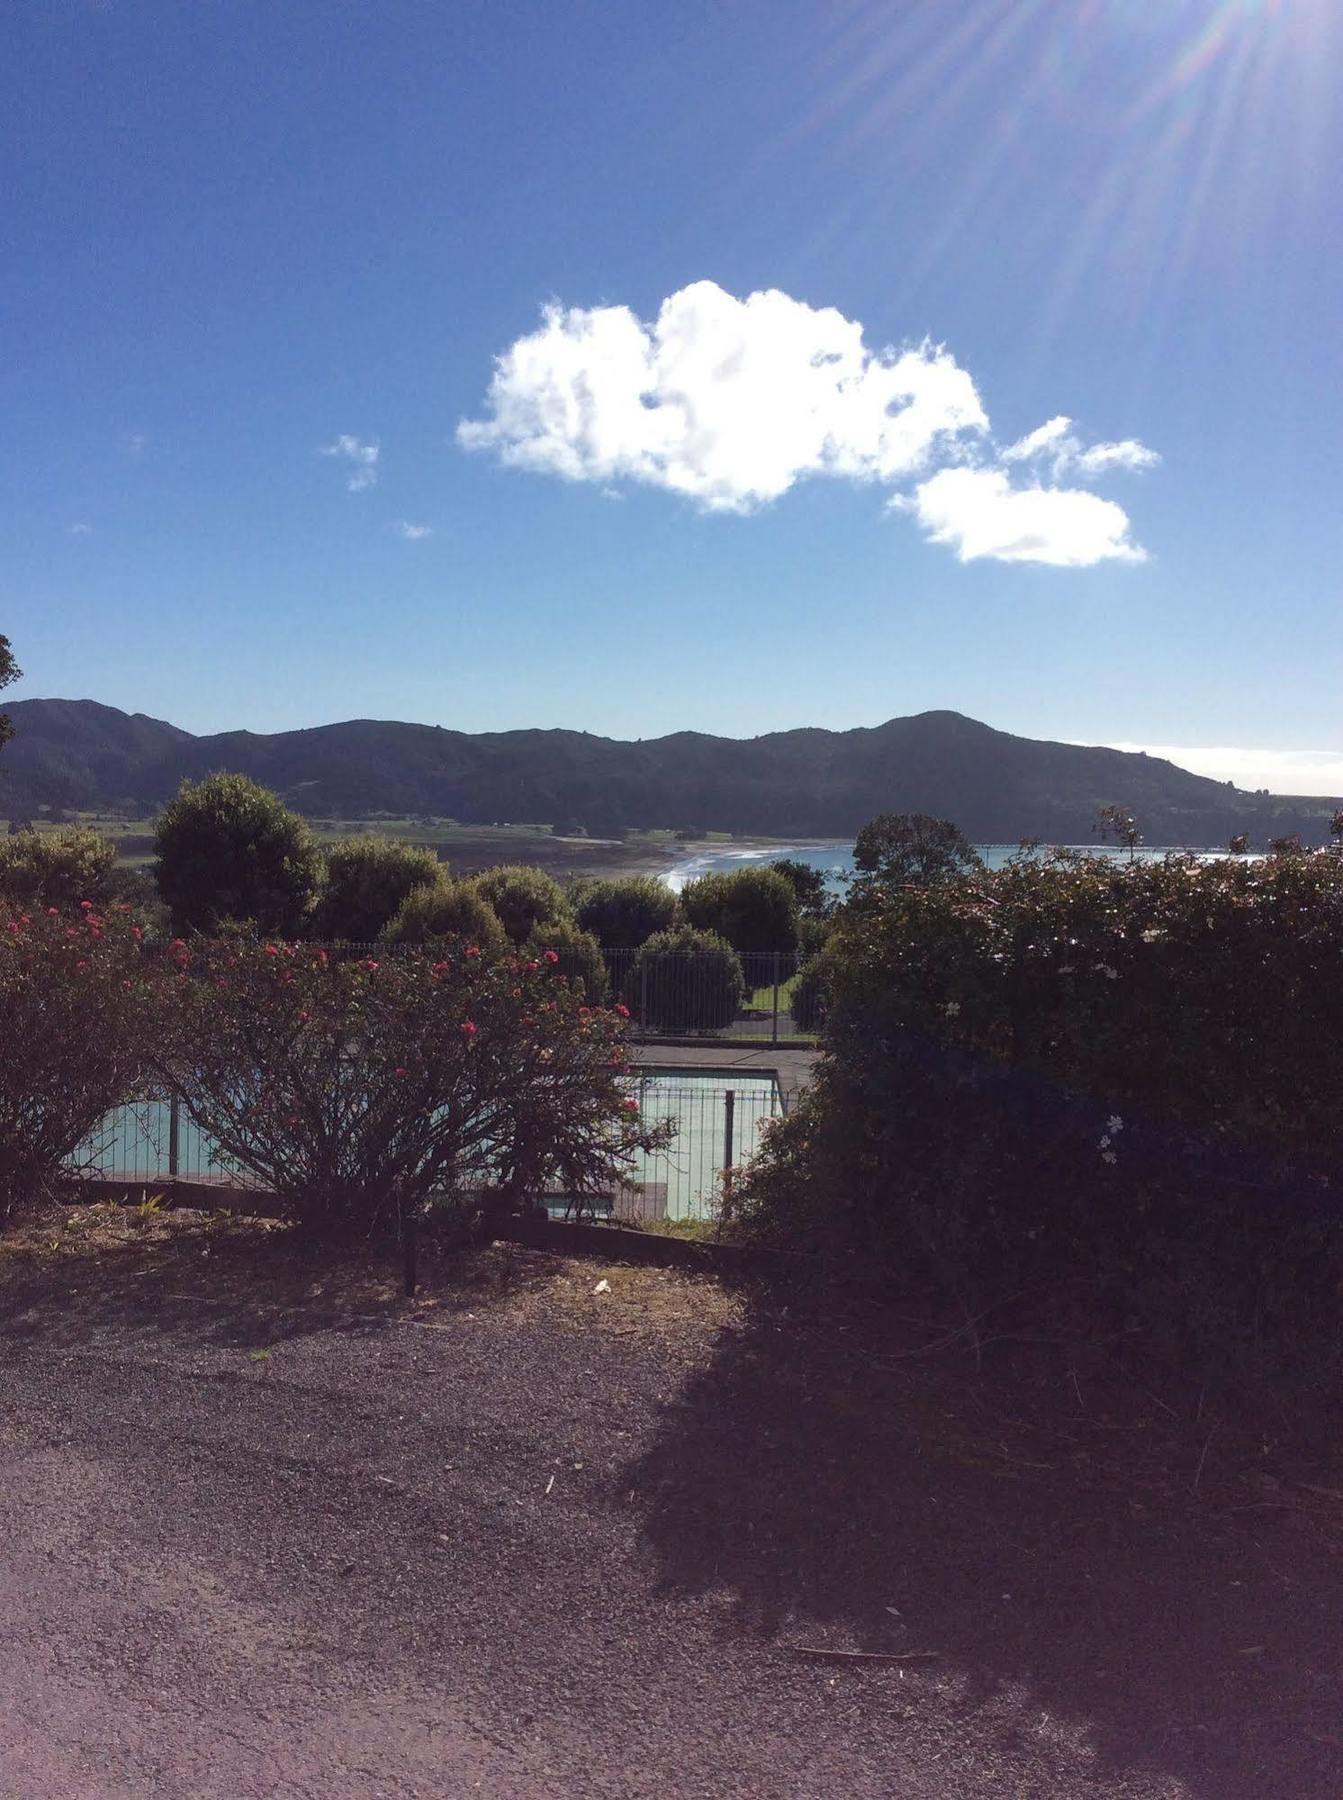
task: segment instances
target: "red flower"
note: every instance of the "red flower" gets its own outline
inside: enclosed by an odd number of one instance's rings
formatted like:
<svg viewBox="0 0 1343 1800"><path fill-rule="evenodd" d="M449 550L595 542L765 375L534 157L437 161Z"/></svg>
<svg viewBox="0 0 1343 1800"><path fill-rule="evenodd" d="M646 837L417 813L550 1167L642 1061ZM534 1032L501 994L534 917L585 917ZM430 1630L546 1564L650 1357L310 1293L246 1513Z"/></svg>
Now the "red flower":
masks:
<svg viewBox="0 0 1343 1800"><path fill-rule="evenodd" d="M534 959L528 961L525 966L528 972L535 972L539 967L539 963Z"/></svg>
<svg viewBox="0 0 1343 1800"><path fill-rule="evenodd" d="M403 1077L408 1073L405 1067L397 1066L393 1072L396 1077Z"/></svg>
<svg viewBox="0 0 1343 1800"><path fill-rule="evenodd" d="M79 902L80 908L85 911L93 911L93 901L86 899Z"/></svg>
<svg viewBox="0 0 1343 1800"><path fill-rule="evenodd" d="M178 938L173 939L170 947L174 950L184 950L187 948L185 940Z"/></svg>
<svg viewBox="0 0 1343 1800"><path fill-rule="evenodd" d="M479 957L481 953L479 946L471 945L466 949L466 957L473 958Z"/></svg>
<svg viewBox="0 0 1343 1800"><path fill-rule="evenodd" d="M544 951L544 958L547 963L551 965L557 964L560 959L558 953L551 949Z"/></svg>
<svg viewBox="0 0 1343 1800"><path fill-rule="evenodd" d="M141 942L143 938L143 933L140 927L133 926L131 932L132 937L134 941Z"/></svg>
<svg viewBox="0 0 1343 1800"><path fill-rule="evenodd" d="M371 958L363 959L362 965L367 971L371 972L376 971L379 966L378 960Z"/></svg>
<svg viewBox="0 0 1343 1800"><path fill-rule="evenodd" d="M473 1021L468 1020L463 1023L461 1029L463 1034L469 1038L477 1034L477 1028Z"/></svg>
<svg viewBox="0 0 1343 1800"><path fill-rule="evenodd" d="M440 960L432 966L432 974L436 976L440 976L447 971L449 964L445 961Z"/></svg>
<svg viewBox="0 0 1343 1800"><path fill-rule="evenodd" d="M7 927L9 932L17 934L19 930L18 922L14 920L9 920Z"/></svg>
<svg viewBox="0 0 1343 1800"><path fill-rule="evenodd" d="M637 1099L630 1097L623 1102L624 1109L631 1112L639 1112L639 1103Z"/></svg>
<svg viewBox="0 0 1343 1800"><path fill-rule="evenodd" d="M627 1019L631 1016L629 1008L622 1003L616 1003L613 1009L617 1015L622 1018Z"/></svg>
<svg viewBox="0 0 1343 1800"><path fill-rule="evenodd" d="M49 906L46 910L47 916L52 917L59 916L59 909L54 906Z"/></svg>
<svg viewBox="0 0 1343 1800"><path fill-rule="evenodd" d="M88 962L82 959L76 962L76 972L84 972L88 967Z"/></svg>
<svg viewBox="0 0 1343 1800"><path fill-rule="evenodd" d="M279 951L277 946L267 944L264 949L265 954L270 957L278 957Z"/></svg>

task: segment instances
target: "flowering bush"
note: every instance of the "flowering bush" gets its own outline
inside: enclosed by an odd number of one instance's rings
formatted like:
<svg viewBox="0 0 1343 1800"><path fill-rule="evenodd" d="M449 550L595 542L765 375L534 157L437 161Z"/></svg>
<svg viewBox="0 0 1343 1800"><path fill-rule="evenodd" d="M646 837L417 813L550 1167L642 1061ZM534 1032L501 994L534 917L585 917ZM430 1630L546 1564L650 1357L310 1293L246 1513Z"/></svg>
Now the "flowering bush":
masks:
<svg viewBox="0 0 1343 1800"><path fill-rule="evenodd" d="M634 1151L666 1141L664 1129L643 1125L628 1095L622 1020L615 1012L590 1007L558 971L557 953L512 956L458 940L435 949L347 961L301 944L213 945L192 953L172 1062L172 1079L190 1115L226 1155L276 1194L289 1216L313 1228L396 1229L425 1209L489 1189L519 1202L554 1185L575 1196L607 1191L625 1174Z"/></svg>
<svg viewBox="0 0 1343 1800"><path fill-rule="evenodd" d="M156 1047L162 973L139 955L138 930L125 910L98 911L88 902L67 912L45 908L31 912L0 910L0 1032L6 1049L0 1061L0 1223L15 1206L50 1190L63 1174L77 1171L77 1153L107 1114L132 1096Z"/></svg>
<svg viewBox="0 0 1343 1800"><path fill-rule="evenodd" d="M1338 1099L1343 1073L1343 859L1329 851L1255 860L1127 862L1090 858L1020 859L1007 868L889 893L878 905L849 912L828 949L825 1053L814 1090L779 1131L736 1197L750 1228L765 1236L847 1246L869 1271L940 1288L972 1311L1009 1292L1085 1294L1088 1316L1219 1357L1274 1336L1302 1341L1337 1325L1343 1145Z"/></svg>
<svg viewBox="0 0 1343 1800"><path fill-rule="evenodd" d="M526 952L527 957L541 956L549 949L559 954L559 970L578 986L584 1000L591 1006L601 1005L607 998L609 983L606 965L600 946L594 936L569 922L565 922L538 927L527 941Z"/></svg>

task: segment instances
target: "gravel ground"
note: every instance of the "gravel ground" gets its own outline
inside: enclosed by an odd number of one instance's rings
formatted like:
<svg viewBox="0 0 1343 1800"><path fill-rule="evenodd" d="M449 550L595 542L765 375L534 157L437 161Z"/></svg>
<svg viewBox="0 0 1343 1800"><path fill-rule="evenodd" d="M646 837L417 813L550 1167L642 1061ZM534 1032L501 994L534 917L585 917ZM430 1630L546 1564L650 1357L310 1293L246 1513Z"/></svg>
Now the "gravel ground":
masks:
<svg viewBox="0 0 1343 1800"><path fill-rule="evenodd" d="M53 1216L0 1251L0 1792L9 1800L394 1796L751 1797L1333 1797L1343 1792L1341 1499L1181 1437L1087 1382L1009 1379L800 1328L671 1271L615 1268L496 1248L411 1308L371 1266L333 1274L293 1259L277 1232L188 1221L95 1226ZM796 1655L798 1648L904 1656L889 1662Z"/></svg>

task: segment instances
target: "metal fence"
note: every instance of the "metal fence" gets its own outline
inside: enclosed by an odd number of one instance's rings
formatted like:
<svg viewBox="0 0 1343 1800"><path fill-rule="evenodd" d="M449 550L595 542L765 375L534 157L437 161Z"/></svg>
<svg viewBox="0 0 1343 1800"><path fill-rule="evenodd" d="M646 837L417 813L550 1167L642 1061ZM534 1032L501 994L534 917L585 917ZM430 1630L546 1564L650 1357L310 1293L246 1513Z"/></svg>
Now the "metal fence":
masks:
<svg viewBox="0 0 1343 1800"><path fill-rule="evenodd" d="M814 1041L815 1022L794 1012L799 959L794 951L737 952L734 959L742 978L739 991L719 958L692 951L671 951L649 954L637 949L608 949L602 952L608 984L604 999L628 1006L633 1036L649 1040L699 1039L772 1044ZM345 941L306 944L306 949L321 949L334 959L391 958L421 947ZM586 960L561 951L558 971L572 979L587 982L591 970Z"/></svg>
<svg viewBox="0 0 1343 1800"><path fill-rule="evenodd" d="M636 1071L641 1117L651 1124L671 1117L677 1128L666 1149L637 1157L627 1177L606 1193L578 1202L563 1192L547 1193L545 1203L552 1215L674 1226L713 1220L738 1171L760 1146L764 1124L784 1111L783 1096L773 1075L672 1070ZM245 1191L258 1189L255 1178L224 1157L174 1099L148 1097L122 1107L108 1116L75 1153L72 1171L86 1178L145 1188L172 1183Z"/></svg>

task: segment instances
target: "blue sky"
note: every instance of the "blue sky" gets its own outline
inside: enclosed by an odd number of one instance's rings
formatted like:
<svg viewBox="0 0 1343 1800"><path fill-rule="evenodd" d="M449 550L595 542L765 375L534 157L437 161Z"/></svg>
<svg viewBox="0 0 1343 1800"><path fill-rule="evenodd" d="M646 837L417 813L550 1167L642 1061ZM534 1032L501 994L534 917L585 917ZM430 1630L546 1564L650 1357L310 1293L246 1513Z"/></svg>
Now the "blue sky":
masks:
<svg viewBox="0 0 1343 1800"><path fill-rule="evenodd" d="M1259 786L1342 788L1340 302L1343 28L1332 0L904 0L903 4L441 5L432 0L13 0L0 65L4 351L0 363L0 620L27 671L18 693L92 697L201 730L283 728L351 716L400 717L475 729L557 724L635 737L688 727L743 736L804 723L842 727L946 705L1031 736L1188 748L1190 762Z"/></svg>

